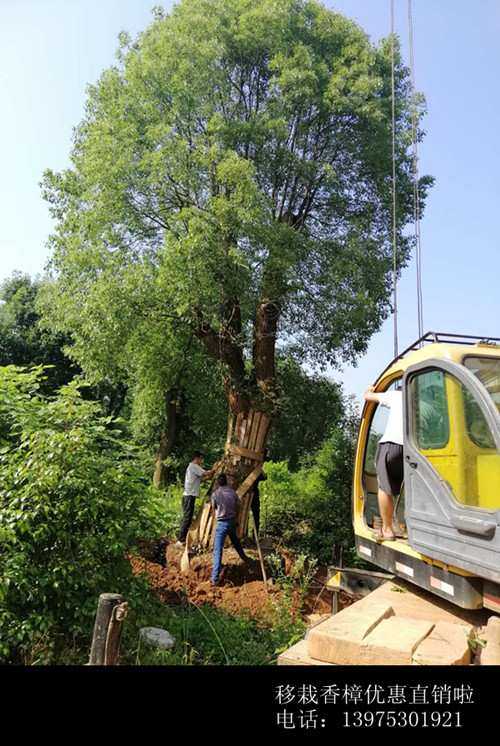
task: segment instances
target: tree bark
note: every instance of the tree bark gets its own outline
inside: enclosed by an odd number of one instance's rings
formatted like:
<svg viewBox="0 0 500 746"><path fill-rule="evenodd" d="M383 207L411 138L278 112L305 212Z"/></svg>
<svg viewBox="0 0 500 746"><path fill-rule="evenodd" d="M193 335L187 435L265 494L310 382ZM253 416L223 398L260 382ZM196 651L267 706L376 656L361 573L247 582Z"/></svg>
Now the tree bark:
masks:
<svg viewBox="0 0 500 746"><path fill-rule="evenodd" d="M164 462L171 452L175 441L177 425L177 390L170 390L166 396L166 427L161 431L160 438L159 447L156 455L153 482L154 486L158 488L165 486L168 478L168 468Z"/></svg>
<svg viewBox="0 0 500 746"><path fill-rule="evenodd" d="M243 349L239 341L241 326L240 308L236 298L229 301L224 310L224 324L219 334L198 315L196 334L203 343L210 356L226 365L227 371L225 385L229 408L228 428L224 456L219 466L218 473L224 471L232 478L241 500L237 524L238 535L242 537L247 533L249 512L253 495L253 483L264 460L265 447L271 423L273 409L276 405L275 388L275 350L278 322L281 310L280 304L265 295L259 302L254 323L253 358L253 373L249 376L245 366ZM208 501L201 507L189 533L187 546L200 545L206 548L212 544L215 530L215 515Z"/></svg>
<svg viewBox="0 0 500 746"><path fill-rule="evenodd" d="M234 480L235 487L240 495L240 508L237 520L237 532L239 537L245 536L248 529L248 521L253 493L254 480L250 483L246 482L257 469L263 465L265 448L271 422L271 418L268 413L257 409L250 409L239 413L230 412L228 419L228 428L224 456L219 466L218 473L224 472ZM205 548L210 547L213 542L216 520L209 501L202 505L190 531L190 545L200 545Z"/></svg>
<svg viewBox="0 0 500 746"><path fill-rule="evenodd" d="M260 390L266 396L273 395L275 386L275 351L278 322L281 310L279 303L268 298L263 298L257 308L254 330L253 360L256 379Z"/></svg>

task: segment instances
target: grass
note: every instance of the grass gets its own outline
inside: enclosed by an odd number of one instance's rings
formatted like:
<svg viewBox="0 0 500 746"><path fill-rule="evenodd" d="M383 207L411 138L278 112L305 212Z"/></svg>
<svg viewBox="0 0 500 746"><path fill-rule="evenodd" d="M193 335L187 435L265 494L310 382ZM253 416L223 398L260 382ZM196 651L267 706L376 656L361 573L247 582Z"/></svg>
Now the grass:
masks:
<svg viewBox="0 0 500 746"><path fill-rule="evenodd" d="M277 616L277 623L271 627L264 627L251 618L244 616L234 616L208 605L200 606L190 603L175 608L163 605L146 615L142 614L130 619L124 634L122 645L122 663L136 665L271 665L275 663L278 654L304 635L304 626L301 621L292 621L288 615L284 621ZM157 626L167 630L176 639L176 645L170 652L152 648L139 639L140 626Z"/></svg>
<svg viewBox="0 0 500 746"><path fill-rule="evenodd" d="M275 607L273 626L266 626L245 615L236 616L209 605L198 606L187 600L178 606L168 606L156 599L149 590L129 600L129 612L123 624L120 665L144 666L203 665L274 665L279 654L304 636L305 625L296 615L292 614L287 597ZM31 664L50 663L61 665L82 665L88 662L91 629L88 639L60 640L48 661L46 655L34 655ZM140 629L147 626L164 628L176 639L175 647L169 651L160 650L152 647L140 640Z"/></svg>

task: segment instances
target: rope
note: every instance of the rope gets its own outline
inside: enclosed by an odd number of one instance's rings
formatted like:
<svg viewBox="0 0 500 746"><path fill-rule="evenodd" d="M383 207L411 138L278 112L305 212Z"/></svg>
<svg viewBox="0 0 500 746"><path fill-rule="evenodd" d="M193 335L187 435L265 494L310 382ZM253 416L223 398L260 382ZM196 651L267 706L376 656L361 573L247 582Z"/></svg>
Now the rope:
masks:
<svg viewBox="0 0 500 746"><path fill-rule="evenodd" d="M396 126L395 103L395 19L394 0L390 0L391 26L391 88L392 110L392 237L393 259L393 320L394 342L394 357L398 357L398 309L397 286L397 213L396 190Z"/></svg>
<svg viewBox="0 0 500 746"><path fill-rule="evenodd" d="M422 264L420 222L421 211L420 206L419 179L418 148L418 129L416 99L415 70L413 7L412 0L408 0L408 11L409 45L412 99L412 129L413 151L413 176L414 198L414 225L416 252L417 307L418 325L418 337L423 337L423 305L422 282Z"/></svg>

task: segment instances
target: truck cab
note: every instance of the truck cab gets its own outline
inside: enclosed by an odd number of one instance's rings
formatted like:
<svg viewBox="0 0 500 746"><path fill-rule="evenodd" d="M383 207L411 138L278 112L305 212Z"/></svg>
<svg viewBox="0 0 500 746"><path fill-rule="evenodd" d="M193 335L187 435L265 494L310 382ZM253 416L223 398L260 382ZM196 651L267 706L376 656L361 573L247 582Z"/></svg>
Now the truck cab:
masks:
<svg viewBox="0 0 500 746"><path fill-rule="evenodd" d="M404 484L395 506L395 520L400 529L396 541L378 541L373 530L378 515L377 478L374 462L375 451L383 433L388 410L374 402L367 402L363 410L358 438L353 485L353 520L358 555L366 561L383 568L465 608L486 607L500 612L500 340L428 333L392 362L378 378L375 388L377 392L389 391L398 384L402 385L404 432Z"/></svg>

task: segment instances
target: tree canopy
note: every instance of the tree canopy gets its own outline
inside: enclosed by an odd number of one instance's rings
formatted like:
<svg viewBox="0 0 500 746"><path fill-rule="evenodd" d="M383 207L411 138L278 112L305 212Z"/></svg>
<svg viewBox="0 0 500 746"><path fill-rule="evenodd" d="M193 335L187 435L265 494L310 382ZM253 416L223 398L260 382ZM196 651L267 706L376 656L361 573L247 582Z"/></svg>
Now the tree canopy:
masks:
<svg viewBox="0 0 500 746"><path fill-rule="evenodd" d="M39 323L40 318L37 308L37 297L42 282L17 271L0 285L0 349L0 366L13 365L35 366L42 364L46 366L46 378L42 384L44 388L53 390L70 381L72 377L78 373L78 369L64 353L64 346L70 342L66 335L55 333L41 327Z"/></svg>
<svg viewBox="0 0 500 746"><path fill-rule="evenodd" d="M168 15L158 10L152 24L134 40L122 33L117 61L88 91L85 115L75 132L70 168L58 174L47 171L43 188L56 219L51 266L57 281L45 298L46 317L53 328L73 333L75 359L87 370L126 367L142 342L152 345L171 379L176 377L186 340L194 338L194 347L223 367L230 406L236 411L256 401L272 409L276 399L276 346L317 367L355 359L390 310L392 160L391 155L391 46L388 38L374 46L358 25L313 0L182 0ZM399 268L409 259L412 241L404 230L414 210L411 162L411 111L423 114L422 98L412 98L408 73L401 60L396 39L396 183ZM422 203L431 179L422 178L420 186Z"/></svg>

